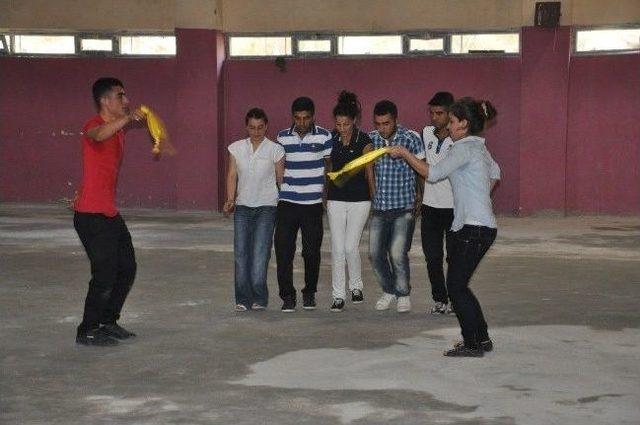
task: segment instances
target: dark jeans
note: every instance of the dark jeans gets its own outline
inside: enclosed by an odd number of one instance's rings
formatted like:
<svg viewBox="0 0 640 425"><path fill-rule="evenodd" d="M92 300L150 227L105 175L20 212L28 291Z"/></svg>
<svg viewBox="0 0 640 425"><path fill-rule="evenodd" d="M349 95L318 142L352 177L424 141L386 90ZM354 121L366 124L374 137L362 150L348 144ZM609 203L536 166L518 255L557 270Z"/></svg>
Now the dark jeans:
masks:
<svg viewBox="0 0 640 425"><path fill-rule="evenodd" d="M280 201L277 206L276 223L274 243L277 265L277 273L280 297L284 300L296 296L296 291L293 285L293 262L296 246L297 231L301 229L302 239L302 256L304 260L305 274L305 286L302 294L315 294L317 287L321 256L320 252L323 236L323 207L321 203L306 205Z"/></svg>
<svg viewBox="0 0 640 425"><path fill-rule="evenodd" d="M384 293L395 295L399 297L409 296L411 290L410 281L410 267L408 253L411 247L415 224L415 219L412 211L393 210L389 211L374 211L370 222L369 235L369 255L374 273Z"/></svg>
<svg viewBox="0 0 640 425"><path fill-rule="evenodd" d="M421 235L422 247L426 262L428 275L431 285L432 298L436 302L448 303L448 298L443 267L445 258L444 253L444 240L447 233L450 230L454 216L452 208L436 208L425 205L421 206ZM450 253L449 244L446 247L447 253L446 260L449 262Z"/></svg>
<svg viewBox="0 0 640 425"><path fill-rule="evenodd" d="M276 212L276 206L248 207L237 204L234 215L234 247L235 269L235 298L236 304L242 304L250 309L253 303L266 307L268 303L267 272L272 247Z"/></svg>
<svg viewBox="0 0 640 425"><path fill-rule="evenodd" d="M469 288L469 282L478 265L496 238L497 230L490 227L465 225L461 230L449 233L447 242L450 246L450 259L447 276L447 281L449 296L452 301L454 309L460 324L465 345L472 347L477 347L478 343L489 338L488 334L487 325L478 300Z"/></svg>
<svg viewBox="0 0 640 425"><path fill-rule="evenodd" d="M89 287L85 302L83 320L77 330L81 333L96 328L102 323L114 323L119 319L121 310L127 296L133 284L137 268L131 236L123 219L119 214L110 218L101 214L85 213L76 212L74 216L74 226L90 260L92 278L89 283Z"/></svg>

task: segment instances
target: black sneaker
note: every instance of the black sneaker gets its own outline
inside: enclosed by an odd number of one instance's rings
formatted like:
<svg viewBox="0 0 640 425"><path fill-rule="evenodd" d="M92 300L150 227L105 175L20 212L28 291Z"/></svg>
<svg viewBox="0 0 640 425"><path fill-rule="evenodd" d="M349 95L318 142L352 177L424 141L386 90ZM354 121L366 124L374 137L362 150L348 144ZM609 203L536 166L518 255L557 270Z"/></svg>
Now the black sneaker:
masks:
<svg viewBox="0 0 640 425"><path fill-rule="evenodd" d="M76 338L76 343L78 344L90 346L115 346L119 344L118 340L115 339L109 336L100 328L96 328L85 332L78 332Z"/></svg>
<svg viewBox="0 0 640 425"><path fill-rule="evenodd" d="M491 339L486 339L488 340L482 341L479 344L481 348L482 348L484 352L491 352L493 349L493 344ZM464 341L459 341L454 344L454 347L464 346Z"/></svg>
<svg viewBox="0 0 640 425"><path fill-rule="evenodd" d="M303 308L306 310L315 310L316 308L315 294L313 293L309 293L311 294L303 294Z"/></svg>
<svg viewBox="0 0 640 425"><path fill-rule="evenodd" d="M110 337L121 340L127 339L136 336L136 334L127 330L120 326L116 323L108 323L102 325L101 329L104 333Z"/></svg>
<svg viewBox="0 0 640 425"><path fill-rule="evenodd" d="M295 298L288 298L283 301L283 305L282 306L281 311L287 313L291 313L296 311L296 303Z"/></svg>
<svg viewBox="0 0 640 425"><path fill-rule="evenodd" d="M335 299L334 300L330 310L333 312L342 312L344 308L345 304L344 300L339 298Z"/></svg>
<svg viewBox="0 0 640 425"><path fill-rule="evenodd" d="M455 344L453 348L444 352L444 356L451 357L484 357L484 351L480 346L476 347L468 347L464 344Z"/></svg>
<svg viewBox="0 0 640 425"><path fill-rule="evenodd" d="M352 292L352 303L357 304L363 303L364 299L363 293L362 291L358 289L354 289Z"/></svg>

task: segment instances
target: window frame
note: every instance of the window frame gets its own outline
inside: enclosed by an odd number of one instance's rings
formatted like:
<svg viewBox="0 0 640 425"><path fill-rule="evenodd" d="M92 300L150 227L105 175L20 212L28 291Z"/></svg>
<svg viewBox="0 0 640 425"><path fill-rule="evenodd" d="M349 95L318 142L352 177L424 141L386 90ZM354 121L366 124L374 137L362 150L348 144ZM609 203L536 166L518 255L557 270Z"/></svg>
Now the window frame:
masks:
<svg viewBox="0 0 640 425"><path fill-rule="evenodd" d="M229 60L273 60L276 58L291 58L296 57L294 53L296 48L294 41L293 33L231 33L226 35L225 49L226 59ZM231 56L231 38L236 38L241 37L274 38L291 38L291 54L279 55L258 55L260 56L241 55Z"/></svg>
<svg viewBox="0 0 640 425"><path fill-rule="evenodd" d="M583 31L612 30L640 30L640 24L630 24L628 25L617 25L595 26L575 26L572 28L571 51L571 56L603 56L616 55L635 54L640 53L640 48L632 49L601 50L579 51L577 50L578 32Z"/></svg>
<svg viewBox="0 0 640 425"><path fill-rule="evenodd" d="M447 56L454 57L520 57L522 50L522 33L521 29L505 29L507 30L485 31L451 31L447 32L448 46ZM518 52L494 51L477 51L462 53L454 53L451 51L452 47L452 40L453 36L476 35L496 35L500 34L518 34Z"/></svg>
<svg viewBox="0 0 640 425"><path fill-rule="evenodd" d="M114 44L114 51L115 55L121 58L176 58L178 49L177 42L177 38L174 32L156 32L134 31L136 32L126 31L113 34L117 40L117 45L118 49L116 52ZM155 37L174 37L176 45L176 54L125 54L121 53L121 37L136 37L138 36Z"/></svg>
<svg viewBox="0 0 640 425"><path fill-rule="evenodd" d="M78 53L76 43L76 33L70 32L62 32L28 31L10 32L10 42L11 48L10 52L11 56L40 58L47 57L63 58L68 57L77 57ZM16 37L20 36L70 36L74 37L74 53L45 53L23 52L15 52L16 42Z"/></svg>
<svg viewBox="0 0 640 425"><path fill-rule="evenodd" d="M297 57L305 57L309 58L318 57L326 57L337 56L337 38L335 34L331 33L311 33L297 32L292 34L292 56ZM298 50L298 41L330 41L330 50L327 52L302 52Z"/></svg>
<svg viewBox="0 0 640 425"><path fill-rule="evenodd" d="M404 40L403 33L397 32L382 32L378 33L366 32L339 32L335 34L336 41L335 52L335 57L340 58L358 59L359 58L397 58L405 56ZM400 37L401 53L383 53L365 54L367 53L359 54L343 54L339 53L339 42L341 37L376 37L379 36L391 36Z"/></svg>
<svg viewBox="0 0 640 425"><path fill-rule="evenodd" d="M405 55L409 57L436 56L447 56L450 51L450 38L448 33L444 32L414 32L416 31L403 34L403 50ZM413 51L410 50L410 41L413 39L420 39L424 40L435 39L443 39L443 49L439 51L423 51L419 50Z"/></svg>
<svg viewBox="0 0 640 425"><path fill-rule="evenodd" d="M87 56L94 57L92 56L104 57L125 56L119 53L120 39L120 35L113 33L108 34L93 32L85 32L81 33L78 33L76 37L76 50L78 56ZM112 51L104 51L82 50L82 39L107 39L112 41ZM130 56L132 55L125 55Z"/></svg>

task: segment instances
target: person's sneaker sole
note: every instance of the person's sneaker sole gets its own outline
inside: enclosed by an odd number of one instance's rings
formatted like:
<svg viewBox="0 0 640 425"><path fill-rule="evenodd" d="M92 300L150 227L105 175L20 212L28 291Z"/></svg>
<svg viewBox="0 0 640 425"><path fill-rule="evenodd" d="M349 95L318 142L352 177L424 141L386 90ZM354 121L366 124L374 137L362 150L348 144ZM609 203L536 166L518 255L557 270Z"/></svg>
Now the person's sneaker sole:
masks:
<svg viewBox="0 0 640 425"><path fill-rule="evenodd" d="M476 349L470 349L462 347L455 347L452 349L448 350L443 353L444 356L449 357L472 357L479 358L484 356L484 351L480 347Z"/></svg>
<svg viewBox="0 0 640 425"><path fill-rule="evenodd" d="M97 337L83 336L85 337L76 336L76 344L80 345L89 346L97 346L104 347L115 346L119 345L119 341L117 339L103 335L104 336Z"/></svg>
<svg viewBox="0 0 640 425"><path fill-rule="evenodd" d="M318 309L317 308L317 306L303 306L303 309L309 311Z"/></svg>

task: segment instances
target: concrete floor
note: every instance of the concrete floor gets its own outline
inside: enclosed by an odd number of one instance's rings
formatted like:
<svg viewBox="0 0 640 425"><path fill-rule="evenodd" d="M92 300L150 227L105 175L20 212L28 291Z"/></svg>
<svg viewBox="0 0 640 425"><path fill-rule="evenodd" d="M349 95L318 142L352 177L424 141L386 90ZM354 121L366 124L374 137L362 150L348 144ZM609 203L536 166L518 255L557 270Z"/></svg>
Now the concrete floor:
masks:
<svg viewBox="0 0 640 425"><path fill-rule="evenodd" d="M73 343L89 276L88 261L73 230L70 213L60 207L0 204L0 424L437 424L640 424L640 217L501 218L498 239L475 275L472 285L483 306L497 348L482 359L448 359L441 352L459 336L456 318L427 316L429 290L417 232L412 253L413 312L406 314L374 311L373 306L380 293L365 256L365 304L348 306L342 314L329 313L330 297L329 233L325 236L317 312L280 313L273 259L269 273L271 304L266 312L232 313L233 281L232 222L215 214L130 210L123 212L133 236L139 265L138 277L125 308L122 324L139 334L136 340L114 348L81 347ZM295 273L298 287L303 274L298 256ZM366 234L360 248L366 250Z"/></svg>

